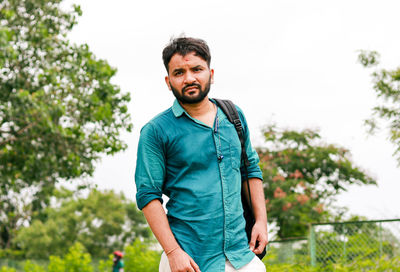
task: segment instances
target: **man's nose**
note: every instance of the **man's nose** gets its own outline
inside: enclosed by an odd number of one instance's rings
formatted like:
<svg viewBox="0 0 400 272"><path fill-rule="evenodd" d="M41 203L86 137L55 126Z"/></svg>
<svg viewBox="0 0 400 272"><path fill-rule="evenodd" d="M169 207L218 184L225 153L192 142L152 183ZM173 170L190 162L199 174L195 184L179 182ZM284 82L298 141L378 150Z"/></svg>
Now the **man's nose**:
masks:
<svg viewBox="0 0 400 272"><path fill-rule="evenodd" d="M185 80L185 84L191 84L195 82L196 80L196 79L193 74L194 73L189 72L187 74L186 72Z"/></svg>

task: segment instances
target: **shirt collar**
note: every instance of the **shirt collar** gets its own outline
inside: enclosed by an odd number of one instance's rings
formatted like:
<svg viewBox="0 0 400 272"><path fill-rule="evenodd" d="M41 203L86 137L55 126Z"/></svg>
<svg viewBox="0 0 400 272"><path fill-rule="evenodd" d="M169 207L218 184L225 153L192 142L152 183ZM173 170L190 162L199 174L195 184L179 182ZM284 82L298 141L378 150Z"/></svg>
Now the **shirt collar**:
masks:
<svg viewBox="0 0 400 272"><path fill-rule="evenodd" d="M180 117L182 114L186 113L187 114L185 110L180 104L176 98L172 106L172 110L176 118ZM215 105L215 101L213 99L209 98L210 102L211 100Z"/></svg>
<svg viewBox="0 0 400 272"><path fill-rule="evenodd" d="M173 104L172 109L172 110L175 116L176 117L180 117L184 112L185 114L185 111L176 98Z"/></svg>

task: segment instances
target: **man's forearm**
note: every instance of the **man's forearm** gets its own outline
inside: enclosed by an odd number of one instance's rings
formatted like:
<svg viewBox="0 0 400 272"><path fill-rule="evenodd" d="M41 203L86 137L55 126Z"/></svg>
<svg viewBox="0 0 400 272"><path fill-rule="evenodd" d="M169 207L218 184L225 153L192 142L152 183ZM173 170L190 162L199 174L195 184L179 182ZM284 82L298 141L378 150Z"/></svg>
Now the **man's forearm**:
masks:
<svg viewBox="0 0 400 272"><path fill-rule="evenodd" d="M159 200L154 200L149 203L143 208L143 212L150 227L159 242L166 253L170 252L179 246L172 232L165 212Z"/></svg>
<svg viewBox="0 0 400 272"><path fill-rule="evenodd" d="M262 185L262 181L260 179L256 178L249 178L249 182L251 195L251 200L253 208L253 211L256 221L261 222L267 224L267 216L265 202L264 190ZM249 197L247 190L247 185L245 185L245 189L247 198Z"/></svg>
<svg viewBox="0 0 400 272"><path fill-rule="evenodd" d="M266 224L267 224L267 215L266 211L265 198L263 186L261 180L257 178L250 178L249 181L250 182L251 198L253 206L253 210L256 221L260 221Z"/></svg>
<svg viewBox="0 0 400 272"><path fill-rule="evenodd" d="M199 266L195 262L188 254L181 249L174 236L172 232L165 212L159 200L154 200L149 203L143 208L143 212L154 234L164 250L166 255L167 255L171 272L184 271L191 271L200 272Z"/></svg>
<svg viewBox="0 0 400 272"><path fill-rule="evenodd" d="M249 181L253 211L255 218L255 223L252 229L251 238L249 245L251 250L256 254L261 254L268 243L267 217L265 204L265 200L263 188L261 179L255 178L250 178ZM247 197L249 196L247 193Z"/></svg>

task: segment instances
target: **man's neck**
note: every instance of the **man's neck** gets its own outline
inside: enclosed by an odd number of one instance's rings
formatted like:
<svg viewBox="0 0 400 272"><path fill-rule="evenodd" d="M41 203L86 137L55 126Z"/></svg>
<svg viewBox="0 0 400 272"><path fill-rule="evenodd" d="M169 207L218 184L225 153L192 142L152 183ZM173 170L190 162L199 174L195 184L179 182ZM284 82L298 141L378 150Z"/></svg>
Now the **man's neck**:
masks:
<svg viewBox="0 0 400 272"><path fill-rule="evenodd" d="M209 97L205 97L201 102L194 104L181 104L181 105L191 117L200 121L212 128L213 126L217 110L215 104L211 102L208 98Z"/></svg>
<svg viewBox="0 0 400 272"><path fill-rule="evenodd" d="M208 114L213 111L214 111L214 105L208 98L208 96L201 101L201 102L193 104L181 104L180 102L181 105L190 116L194 118L200 117Z"/></svg>

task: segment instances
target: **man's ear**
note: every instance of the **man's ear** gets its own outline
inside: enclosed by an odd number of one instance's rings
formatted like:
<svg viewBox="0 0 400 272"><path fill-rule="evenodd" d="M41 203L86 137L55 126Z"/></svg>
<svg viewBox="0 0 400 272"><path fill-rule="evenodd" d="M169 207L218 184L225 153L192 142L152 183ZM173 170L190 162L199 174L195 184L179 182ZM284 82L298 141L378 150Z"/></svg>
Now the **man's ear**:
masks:
<svg viewBox="0 0 400 272"><path fill-rule="evenodd" d="M170 91L171 89L169 78L168 76L165 76L165 82L167 85L169 89Z"/></svg>
<svg viewBox="0 0 400 272"><path fill-rule="evenodd" d="M212 85L214 82L214 69L212 69L210 70L211 80Z"/></svg>

